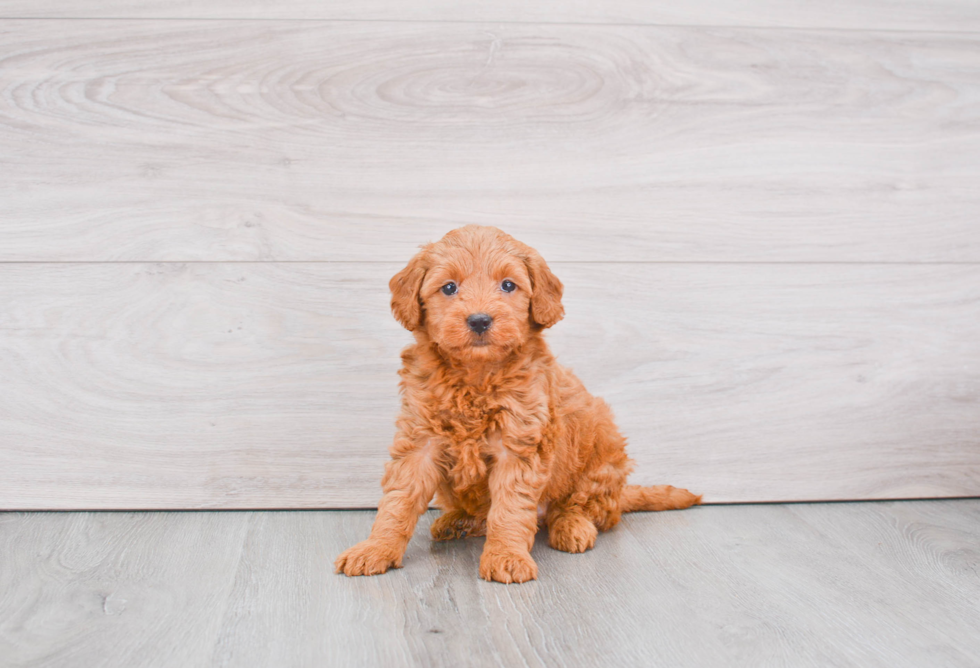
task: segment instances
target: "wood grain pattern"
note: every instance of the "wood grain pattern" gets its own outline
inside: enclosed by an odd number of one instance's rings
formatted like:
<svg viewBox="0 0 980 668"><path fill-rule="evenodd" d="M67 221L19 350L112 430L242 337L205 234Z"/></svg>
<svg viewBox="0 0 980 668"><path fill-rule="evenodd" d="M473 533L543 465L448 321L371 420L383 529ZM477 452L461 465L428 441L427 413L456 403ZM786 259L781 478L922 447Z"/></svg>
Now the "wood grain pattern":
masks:
<svg viewBox="0 0 980 668"><path fill-rule="evenodd" d="M4 667L51 666L107 666L121 660L131 666L205 666L200 648L213 646L220 631L247 536L250 516L239 513L207 514L50 514L22 515L0 514L0 551L5 556L0 581L0 662Z"/></svg>
<svg viewBox="0 0 980 668"><path fill-rule="evenodd" d="M166 508L373 507L397 408L396 375L399 349L411 339L388 314L387 280L401 265L349 263L0 264L0 377L0 508ZM699 491L711 502L980 495L980 337L980 266L568 264L560 266L568 317L548 335L560 359L613 406L638 464L637 482L669 482Z"/></svg>
<svg viewBox="0 0 980 668"><path fill-rule="evenodd" d="M0 25L0 508L352 507L373 505L397 403L394 370L406 335L387 314L386 281L420 244L466 222L499 225L542 251L567 283L569 318L551 336L556 351L617 411L638 463L637 481L686 484L713 502L980 495L980 275L980 12L966 0L729 2L501 3L281 2L77 0L40 4L1 0ZM497 658L512 664L538 650L515 634L516 652ZM778 637L772 643L806 649L806 637ZM218 641L213 661L235 662Z"/></svg>
<svg viewBox="0 0 980 668"><path fill-rule="evenodd" d="M547 246L551 261L741 261L979 262L976 213L980 208L980 37L974 34L896 33L556 25L484 25L267 21L4 21L0 31L0 261L172 260L404 260L418 244L465 223L499 224L534 246Z"/></svg>
<svg viewBox="0 0 980 668"><path fill-rule="evenodd" d="M976 576L980 539L980 500L945 501L702 507L683 512L628 515L588 553L573 556L551 550L540 536L533 550L542 576L535 582L513 587L482 582L476 576L482 538L433 545L426 536L434 513L424 516L407 552L404 568L379 577L351 579L333 574L329 563L339 551L368 533L372 512L136 513L0 514L0 662L5 666L243 666L266 665L582 666L667 665L673 666L850 665L889 668L971 664L980 651L980 584Z"/></svg>
<svg viewBox="0 0 980 668"><path fill-rule="evenodd" d="M273 3L260 0L59 0L40 3L29 0L1 0L0 18L101 18L178 19L195 18L218 19L278 19L381 21L432 21L651 24L888 30L980 31L980 13L971 0L828 0L819 4L800 0L688 0L684 2L651 2L647 0L579 0L575 2L522 2L518 0L499 0L493 3L455 0L429 0L408 3L391 0L343 0L326 3L315 0L279 0Z"/></svg>

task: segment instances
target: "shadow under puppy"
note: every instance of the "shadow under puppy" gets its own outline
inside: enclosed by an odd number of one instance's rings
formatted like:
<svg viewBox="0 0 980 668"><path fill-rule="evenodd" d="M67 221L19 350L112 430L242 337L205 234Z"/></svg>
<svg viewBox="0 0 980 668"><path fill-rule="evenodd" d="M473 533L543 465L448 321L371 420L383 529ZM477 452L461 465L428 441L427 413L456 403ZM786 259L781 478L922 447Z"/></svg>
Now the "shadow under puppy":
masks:
<svg viewBox="0 0 980 668"><path fill-rule="evenodd" d="M538 569L530 554L542 512L552 548L577 554L593 547L598 531L613 528L624 511L682 509L701 502L699 496L671 486L639 487L624 484L633 466L606 402L589 394L572 372L557 364L541 333L563 318L562 285L536 251L493 227L468 226L450 232L438 242L427 245L390 281L393 314L414 335L417 343L403 350L401 376L402 407L382 484L384 494L369 538L343 552L335 562L336 570L350 576L382 574L390 567L399 567L417 521L434 495L443 512L430 528L435 541L486 535L479 571L482 578L507 583L536 579Z"/></svg>

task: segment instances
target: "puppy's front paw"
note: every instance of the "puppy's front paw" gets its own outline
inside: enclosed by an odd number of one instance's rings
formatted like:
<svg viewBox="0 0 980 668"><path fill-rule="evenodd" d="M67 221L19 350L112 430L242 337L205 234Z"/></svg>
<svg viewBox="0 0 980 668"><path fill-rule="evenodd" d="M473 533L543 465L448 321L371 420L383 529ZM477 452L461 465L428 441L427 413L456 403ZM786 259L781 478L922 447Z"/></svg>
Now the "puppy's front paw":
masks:
<svg viewBox="0 0 980 668"><path fill-rule="evenodd" d="M537 578L537 566L528 552L507 552L492 550L485 550L481 556L480 567L480 576L487 581L495 581L503 583L522 583Z"/></svg>
<svg viewBox="0 0 980 668"><path fill-rule="evenodd" d="M402 564L402 553L383 542L369 539L357 544L343 552L335 561L335 573L343 573L348 576L373 575L384 573L391 567L400 568Z"/></svg>

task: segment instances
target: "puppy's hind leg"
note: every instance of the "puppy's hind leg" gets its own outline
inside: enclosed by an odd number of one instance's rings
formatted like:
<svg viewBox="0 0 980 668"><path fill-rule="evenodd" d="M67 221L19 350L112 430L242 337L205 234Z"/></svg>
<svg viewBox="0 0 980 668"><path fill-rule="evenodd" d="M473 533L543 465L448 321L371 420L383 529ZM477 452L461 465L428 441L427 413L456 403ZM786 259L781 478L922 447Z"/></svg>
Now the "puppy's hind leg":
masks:
<svg viewBox="0 0 980 668"><path fill-rule="evenodd" d="M562 502L553 503L549 508L546 518L548 533L549 545L556 550L572 553L581 553L593 547L598 533L597 527L587 516L581 505L574 503L570 498Z"/></svg>
<svg viewBox="0 0 980 668"><path fill-rule="evenodd" d="M619 497L632 463L623 455L596 466L584 473L569 497L552 505L547 516L549 543L554 549L574 553L583 552L593 547L599 531L608 531L620 521Z"/></svg>
<svg viewBox="0 0 980 668"><path fill-rule="evenodd" d="M471 536L486 536L487 510L482 509L478 499L488 495L488 491L484 489L469 490L470 498L461 498L447 481L443 481L436 492L435 503L436 507L441 508L443 512L433 522L430 529L432 539L436 541L446 541L465 538ZM478 509L475 514L471 513L472 509Z"/></svg>
<svg viewBox="0 0 980 668"><path fill-rule="evenodd" d="M442 541L465 538L469 536L486 536L486 520L475 517L460 509L453 509L444 511L431 525L431 533L433 540Z"/></svg>

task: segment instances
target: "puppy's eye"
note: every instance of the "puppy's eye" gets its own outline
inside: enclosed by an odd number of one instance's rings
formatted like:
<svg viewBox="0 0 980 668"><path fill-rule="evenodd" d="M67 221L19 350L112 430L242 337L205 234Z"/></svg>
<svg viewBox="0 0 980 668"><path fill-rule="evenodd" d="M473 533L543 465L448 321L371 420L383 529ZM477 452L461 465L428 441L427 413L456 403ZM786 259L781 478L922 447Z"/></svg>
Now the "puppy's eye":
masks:
<svg viewBox="0 0 980 668"><path fill-rule="evenodd" d="M453 282L449 282L442 287L441 290L445 295L450 296L457 292L457 285Z"/></svg>
<svg viewBox="0 0 980 668"><path fill-rule="evenodd" d="M509 280L504 280L501 284L501 289L505 292L513 292L517 288L516 284Z"/></svg>

